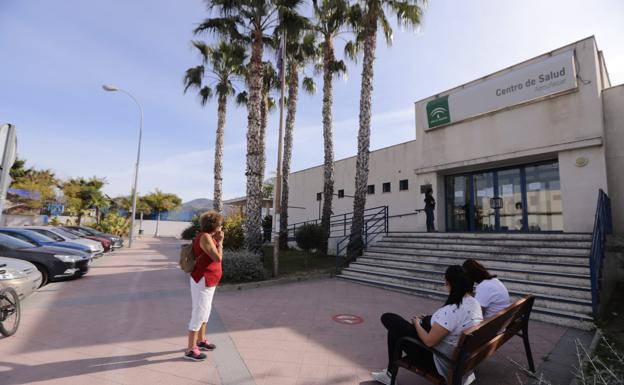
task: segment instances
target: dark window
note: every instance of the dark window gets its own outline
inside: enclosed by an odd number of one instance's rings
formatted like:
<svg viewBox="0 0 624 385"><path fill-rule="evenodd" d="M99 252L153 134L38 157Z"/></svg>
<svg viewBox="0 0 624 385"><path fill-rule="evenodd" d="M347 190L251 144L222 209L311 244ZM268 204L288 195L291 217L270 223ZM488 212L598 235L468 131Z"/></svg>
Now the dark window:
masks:
<svg viewBox="0 0 624 385"><path fill-rule="evenodd" d="M368 185L367 188L367 193L370 195L375 194L375 185Z"/></svg>
<svg viewBox="0 0 624 385"><path fill-rule="evenodd" d="M344 198L344 189L340 189L339 191L338 189L338 198Z"/></svg>
<svg viewBox="0 0 624 385"><path fill-rule="evenodd" d="M400 183L399 190L402 191L408 190L408 180L406 179L404 180L400 180Z"/></svg>
<svg viewBox="0 0 624 385"><path fill-rule="evenodd" d="M321 201L322 199L322 192L318 192L320 193L317 193L316 198L317 201Z"/></svg>
<svg viewBox="0 0 624 385"><path fill-rule="evenodd" d="M391 192L391 183L389 182L387 182L382 184L382 191L383 193L387 193Z"/></svg>

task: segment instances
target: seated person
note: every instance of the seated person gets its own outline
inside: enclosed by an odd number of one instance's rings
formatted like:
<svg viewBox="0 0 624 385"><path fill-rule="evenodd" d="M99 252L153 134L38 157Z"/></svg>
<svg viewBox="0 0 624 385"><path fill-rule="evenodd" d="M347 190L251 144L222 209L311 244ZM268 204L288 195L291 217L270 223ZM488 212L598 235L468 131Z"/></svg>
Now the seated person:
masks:
<svg viewBox="0 0 624 385"><path fill-rule="evenodd" d="M482 308L484 319L490 318L498 312L506 308L510 305L510 301L509 294L504 284L493 275L489 273L485 267L474 259L468 259L463 262L463 267L469 279L476 285L474 288L474 297L480 304Z"/></svg>
<svg viewBox="0 0 624 385"><path fill-rule="evenodd" d="M388 331L387 339L388 347L388 367L381 371L371 373L373 379L384 384L391 384L390 373L392 362L400 357L393 357L397 341L401 338L407 336L419 339L426 346L433 347L450 358L456 346L463 331L483 320L480 304L470 295L471 287L469 280L461 266L455 265L447 268L445 275L445 286L449 294L444 306L437 310L431 317L431 327L428 331L421 324L422 316L414 317L411 323L400 316L392 313L382 314L381 321ZM433 370L446 377L449 368L444 361L425 348L412 345L406 348L407 355L421 366ZM475 379L472 373L464 378L464 385L470 384Z"/></svg>

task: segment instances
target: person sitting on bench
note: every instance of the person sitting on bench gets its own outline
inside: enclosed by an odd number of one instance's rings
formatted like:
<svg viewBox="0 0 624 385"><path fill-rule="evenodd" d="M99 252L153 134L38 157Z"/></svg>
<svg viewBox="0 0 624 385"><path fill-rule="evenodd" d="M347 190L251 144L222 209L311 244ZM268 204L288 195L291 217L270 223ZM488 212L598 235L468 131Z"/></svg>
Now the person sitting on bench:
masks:
<svg viewBox="0 0 624 385"><path fill-rule="evenodd" d="M380 371L371 373L373 379L387 385L391 384L391 365L398 357L393 356L397 342L400 338L408 336L416 338L429 347L433 347L450 358L456 347L462 332L466 329L481 322L483 318L480 304L470 294L472 288L463 268L457 264L447 268L445 275L445 286L449 294L444 306L437 310L431 317L430 326L424 321L422 316L413 317L412 324L397 314L389 313L383 314L381 318L382 323L388 331L387 339L388 347L388 367ZM446 376L449 368L446 363L424 348L414 345L405 352L409 358L417 362L422 366L436 369L441 375ZM474 374L470 373L464 380L465 385L469 384L475 379Z"/></svg>
<svg viewBox="0 0 624 385"><path fill-rule="evenodd" d="M463 267L469 279L476 285L474 288L474 297L480 304L482 308L484 319L490 318L497 313L510 305L510 299L508 291L502 282L494 275L490 274L485 267L474 259L468 259L463 262Z"/></svg>

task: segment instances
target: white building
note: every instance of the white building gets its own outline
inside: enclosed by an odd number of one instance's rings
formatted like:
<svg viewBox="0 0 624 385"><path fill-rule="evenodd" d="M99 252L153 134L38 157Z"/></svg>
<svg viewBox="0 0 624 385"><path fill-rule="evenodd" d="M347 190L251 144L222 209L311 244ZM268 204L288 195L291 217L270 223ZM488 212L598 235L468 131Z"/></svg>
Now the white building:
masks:
<svg viewBox="0 0 624 385"><path fill-rule="evenodd" d="M425 215L415 211L424 207L422 189L426 184L432 187L436 201L436 228L442 231L476 232L481 231L537 231L592 232L599 188L611 197L615 230L621 232L624 227L624 85L612 87L602 53L597 47L594 37L590 37L414 103L415 105L415 140L371 152L370 157L368 208L388 205L390 231L425 231ZM321 165L290 174L290 205L298 207L289 210L289 224L318 219L324 171ZM337 215L352 212L356 157L335 161L335 192L333 212ZM338 240L342 233L335 228L332 234Z"/></svg>

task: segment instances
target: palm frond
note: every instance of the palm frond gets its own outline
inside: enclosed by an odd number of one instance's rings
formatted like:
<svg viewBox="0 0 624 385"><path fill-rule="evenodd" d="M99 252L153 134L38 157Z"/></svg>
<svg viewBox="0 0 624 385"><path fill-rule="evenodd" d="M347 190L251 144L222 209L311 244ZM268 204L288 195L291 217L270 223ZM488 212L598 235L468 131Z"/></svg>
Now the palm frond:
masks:
<svg viewBox="0 0 624 385"><path fill-rule="evenodd" d="M205 86L201 88L199 92L200 102L202 106L205 106L209 100L213 98L213 93L212 88L208 87L209 86Z"/></svg>
<svg viewBox="0 0 624 385"><path fill-rule="evenodd" d="M317 90L316 84L313 78L311 77L304 77L302 84L304 89L307 93L312 94L316 93L316 88Z"/></svg>
<svg viewBox="0 0 624 385"><path fill-rule="evenodd" d="M195 67L188 69L185 74L183 82L184 84L184 94L191 88L195 88L200 89L202 85L202 81L204 73L204 65L200 65Z"/></svg>
<svg viewBox="0 0 624 385"><path fill-rule="evenodd" d="M236 95L236 104L239 106L247 106L248 100L248 95L247 91L243 91Z"/></svg>

